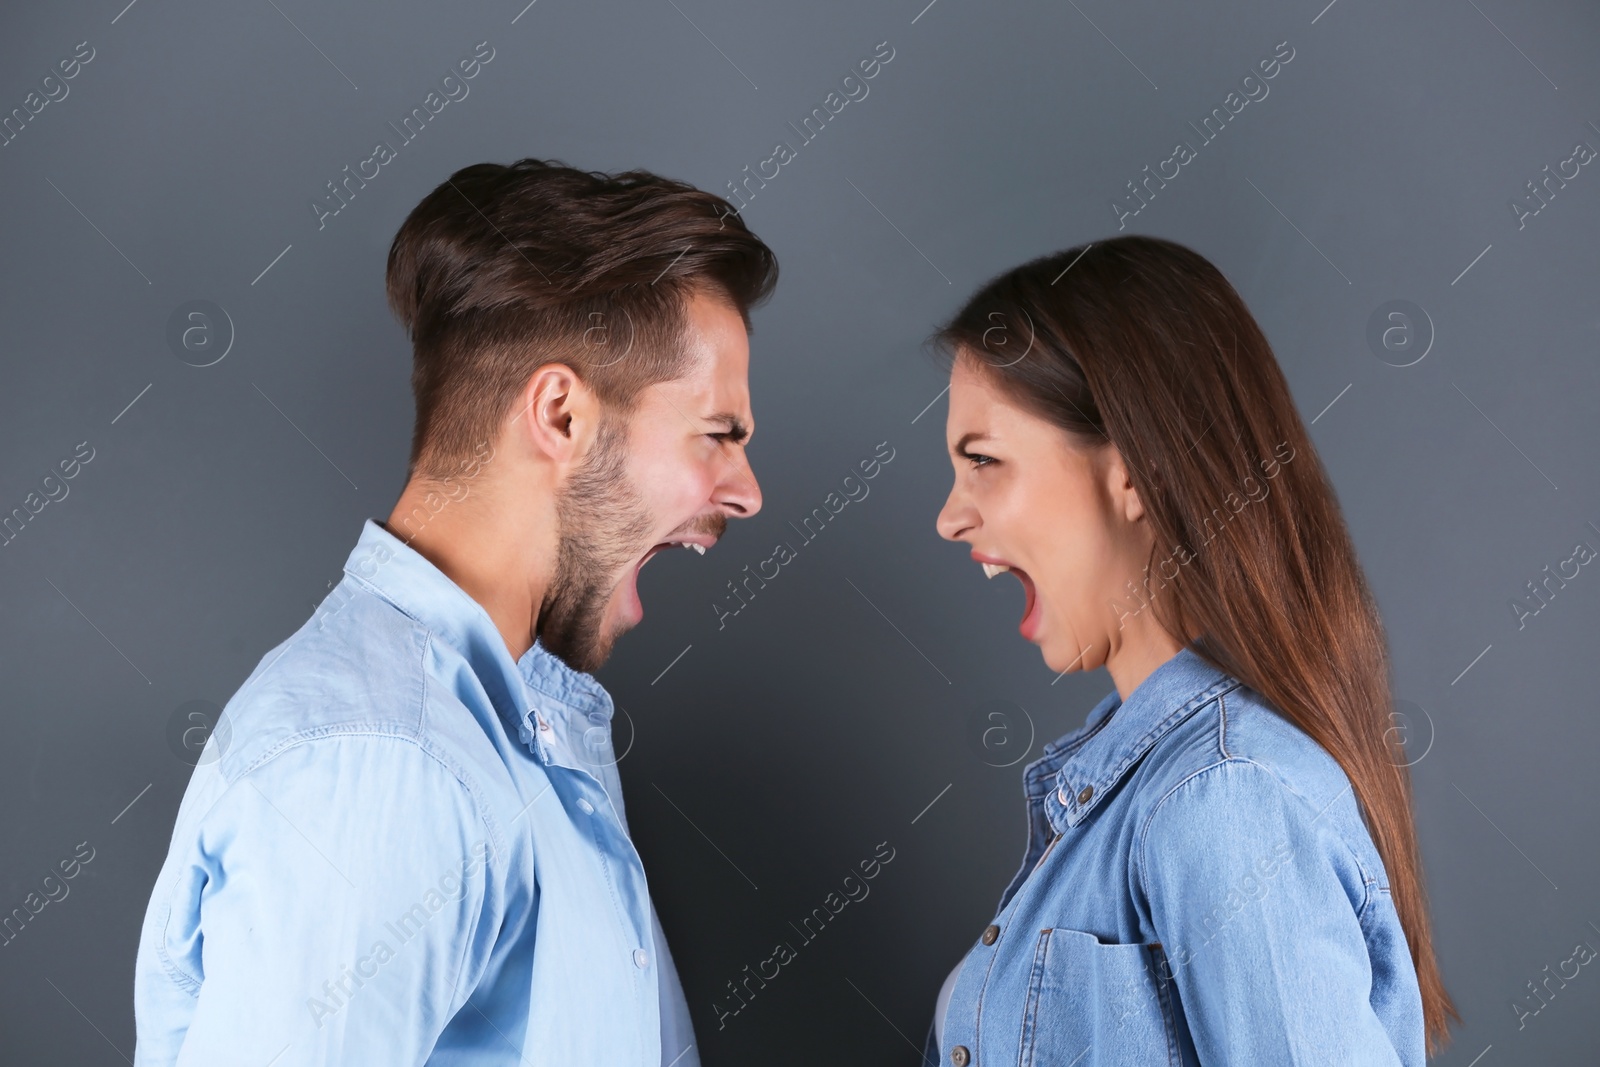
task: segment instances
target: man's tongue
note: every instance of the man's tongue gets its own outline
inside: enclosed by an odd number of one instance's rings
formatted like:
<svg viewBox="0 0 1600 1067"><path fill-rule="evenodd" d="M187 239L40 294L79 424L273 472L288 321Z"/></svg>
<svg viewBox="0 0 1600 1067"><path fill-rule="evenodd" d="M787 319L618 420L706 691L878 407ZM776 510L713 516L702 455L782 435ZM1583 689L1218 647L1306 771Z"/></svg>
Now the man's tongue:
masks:
<svg viewBox="0 0 1600 1067"><path fill-rule="evenodd" d="M644 611L638 589L638 575L644 564L657 553L669 547L667 543L658 543L643 555L640 560L624 580L621 610L624 624L629 627L637 625L643 619Z"/></svg>
<svg viewBox="0 0 1600 1067"><path fill-rule="evenodd" d="M644 612L637 585L639 567L637 566L625 577L622 593L621 613L624 625L629 627L637 625L642 619Z"/></svg>

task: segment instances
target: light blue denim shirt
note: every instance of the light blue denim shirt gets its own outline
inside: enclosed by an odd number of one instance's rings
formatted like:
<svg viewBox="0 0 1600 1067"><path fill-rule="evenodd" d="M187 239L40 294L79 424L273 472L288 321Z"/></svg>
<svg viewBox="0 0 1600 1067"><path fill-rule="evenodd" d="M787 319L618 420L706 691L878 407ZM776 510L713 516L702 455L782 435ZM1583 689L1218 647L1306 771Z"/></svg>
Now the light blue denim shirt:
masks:
<svg viewBox="0 0 1600 1067"><path fill-rule="evenodd" d="M1424 1018L1418 983L1381 860L1362 819L1347 776L1326 751L1254 692L1186 647L1150 674L1122 703L1114 690L1095 706L1083 727L1052 743L1024 772L1030 831L1024 863L1002 896L1000 909L957 969L944 1016L928 1033L927 1062L954 1065L1250 1065L1424 1065Z"/></svg>
<svg viewBox="0 0 1600 1067"><path fill-rule="evenodd" d="M168 853L146 910L135 966L137 1065L479 1065L698 1067L687 1007L627 829L610 733L612 700L591 675L575 672L537 644L516 662L484 609L415 550L369 519L335 588L297 632L267 655L226 706L183 796Z"/></svg>

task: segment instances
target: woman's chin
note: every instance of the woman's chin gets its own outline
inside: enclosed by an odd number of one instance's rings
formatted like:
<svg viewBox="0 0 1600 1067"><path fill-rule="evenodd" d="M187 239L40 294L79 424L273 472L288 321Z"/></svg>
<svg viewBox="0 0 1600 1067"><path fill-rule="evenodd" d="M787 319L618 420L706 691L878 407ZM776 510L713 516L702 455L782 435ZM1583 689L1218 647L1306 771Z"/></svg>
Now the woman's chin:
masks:
<svg viewBox="0 0 1600 1067"><path fill-rule="evenodd" d="M1085 660L1087 653L1092 650L1076 646L1070 641L1057 639L1047 632L1041 632L1035 635L1034 642L1039 646L1043 660L1049 669L1059 675L1069 672L1079 672L1085 670Z"/></svg>
<svg viewBox="0 0 1600 1067"><path fill-rule="evenodd" d="M1055 647L1056 643L1052 641L1047 637L1034 638L1034 643L1038 645L1043 660L1048 669L1059 674L1073 666L1070 657L1063 654L1061 649Z"/></svg>

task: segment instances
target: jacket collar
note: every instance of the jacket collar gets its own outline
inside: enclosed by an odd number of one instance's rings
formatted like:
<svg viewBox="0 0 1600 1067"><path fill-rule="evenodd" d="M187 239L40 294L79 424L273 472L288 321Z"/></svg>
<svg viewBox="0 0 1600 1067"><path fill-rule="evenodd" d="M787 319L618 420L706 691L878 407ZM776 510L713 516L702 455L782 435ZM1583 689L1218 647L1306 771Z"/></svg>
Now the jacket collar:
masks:
<svg viewBox="0 0 1600 1067"><path fill-rule="evenodd" d="M1023 775L1029 801L1043 800L1047 816L1057 834L1081 822L1127 773L1133 765L1165 735L1214 698L1243 684L1208 660L1192 646L1186 646L1150 673L1123 702L1114 689L1091 710L1083 727L1046 746L1042 757L1028 765Z"/></svg>
<svg viewBox="0 0 1600 1067"><path fill-rule="evenodd" d="M568 764L547 740L552 731L537 729L540 723L554 720L562 738L602 724L608 729L613 712L612 698L592 675L571 668L537 641L515 662L487 611L429 560L370 517L343 567L346 572L462 654L493 696L497 687L514 701L519 738L545 763ZM588 720L572 730L574 717Z"/></svg>

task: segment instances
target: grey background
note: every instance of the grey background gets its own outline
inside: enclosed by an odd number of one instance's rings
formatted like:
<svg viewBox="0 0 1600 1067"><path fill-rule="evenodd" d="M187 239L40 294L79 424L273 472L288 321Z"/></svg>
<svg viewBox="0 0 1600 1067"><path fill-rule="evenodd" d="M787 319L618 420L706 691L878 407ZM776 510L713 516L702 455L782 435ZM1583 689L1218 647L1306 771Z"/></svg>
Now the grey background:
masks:
<svg viewBox="0 0 1600 1067"><path fill-rule="evenodd" d="M1127 227L1183 242L1213 260L1238 287L1273 343L1338 493L1390 629L1397 697L1410 701L1416 803L1444 975L1467 1021L1439 1064L1593 1064L1600 1037L1600 977L1587 968L1520 1030L1510 1004L1584 940L1599 947L1594 656L1600 580L1588 566L1521 630L1508 602L1582 540L1597 548L1597 173L1591 164L1520 230L1507 201L1581 142L1600 147L1599 14L1593 4L1460 0L1267 4L874 2L753 5L722 0L317 5L301 0L8 5L0 23L0 111L9 111L81 40L96 56L0 155L0 322L0 510L10 511L82 440L95 457L1 554L0 910L10 911L82 840L96 857L0 955L0 1060L113 1065L133 1052L132 967L140 922L190 770L167 745L168 721L186 701L221 703L327 592L367 516L386 516L400 488L410 430L409 351L382 300L384 253L410 206L460 165L533 155L596 170L644 167L718 191L788 140L799 152L745 212L783 264L777 297L756 313L751 376L758 432L750 451L767 502L703 560L683 552L652 564L641 586L648 616L600 674L615 696L630 819L686 984L706 1064L914 1063L942 978L988 921L1025 841L1018 762L1069 728L1112 686L1106 673L1055 678L1014 630L1022 601L1014 582L992 583L932 526L949 484L940 376L919 343L978 283L1026 258L1118 232L1109 203L1285 40L1296 57ZM496 53L471 86L320 232L308 204L482 40ZM882 875L720 1032L710 1004L882 841L897 850ZM870 488L720 632L711 603L884 440L896 453ZM193 298L222 305L236 332L227 357L204 369L182 363L165 342L168 316ZM1436 336L1421 362L1395 368L1367 346L1368 317L1392 298L1424 307ZM789 130L884 40L895 58L809 145ZM1011 731L973 742L997 706L1009 708Z"/></svg>

